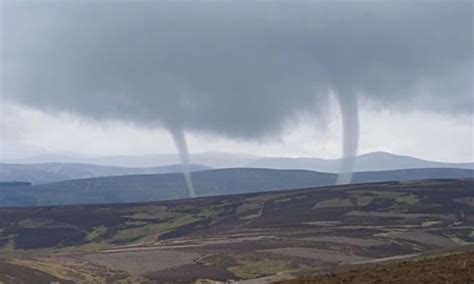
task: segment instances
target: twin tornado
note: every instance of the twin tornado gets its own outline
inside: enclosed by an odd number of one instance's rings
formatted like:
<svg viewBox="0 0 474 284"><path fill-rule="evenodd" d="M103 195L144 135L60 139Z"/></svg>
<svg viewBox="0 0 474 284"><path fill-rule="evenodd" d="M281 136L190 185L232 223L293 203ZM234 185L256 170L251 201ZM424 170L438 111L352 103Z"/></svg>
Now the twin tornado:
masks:
<svg viewBox="0 0 474 284"><path fill-rule="evenodd" d="M347 184L351 182L358 145L359 137L359 120L357 96L353 92L338 90L337 95L337 99L339 106L341 116L343 137L342 142L342 149L343 159L341 159L340 171L337 177L336 184ZM189 152L184 131L182 127L174 126L168 128L170 132L180 159L181 164L184 177L188 191L189 197L193 198L197 196L193 185L191 173L189 169Z"/></svg>

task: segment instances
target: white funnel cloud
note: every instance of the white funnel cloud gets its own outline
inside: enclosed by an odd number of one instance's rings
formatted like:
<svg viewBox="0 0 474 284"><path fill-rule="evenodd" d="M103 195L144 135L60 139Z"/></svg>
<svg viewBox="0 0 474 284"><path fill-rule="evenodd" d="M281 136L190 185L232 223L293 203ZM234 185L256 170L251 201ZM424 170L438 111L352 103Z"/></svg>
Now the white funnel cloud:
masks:
<svg viewBox="0 0 474 284"><path fill-rule="evenodd" d="M189 167L189 154L185 136L183 130L179 128L174 127L169 129L170 132L173 138L174 143L179 154L180 160L182 167L183 173L187 187L189 195L192 198L196 197L196 194L194 190L191 174Z"/></svg>
<svg viewBox="0 0 474 284"><path fill-rule="evenodd" d="M359 124L358 101L357 96L352 91L346 90L338 90L337 96L340 108L343 132L343 141L342 145L343 149L343 158L341 161L340 170L337 179L336 184L346 184L351 183L355 160L357 153L359 138Z"/></svg>

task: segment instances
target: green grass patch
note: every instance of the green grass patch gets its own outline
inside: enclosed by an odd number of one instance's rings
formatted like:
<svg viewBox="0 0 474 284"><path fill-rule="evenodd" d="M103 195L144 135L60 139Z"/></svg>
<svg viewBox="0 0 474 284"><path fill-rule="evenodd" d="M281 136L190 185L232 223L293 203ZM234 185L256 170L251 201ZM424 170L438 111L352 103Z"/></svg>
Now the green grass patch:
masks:
<svg viewBox="0 0 474 284"><path fill-rule="evenodd" d="M201 220L201 218L198 218L189 214L187 214L177 218L171 222L167 223L150 224L143 226L132 228L119 230L110 240L110 242L124 242L133 240L150 241L154 241L160 234L183 225L195 222Z"/></svg>
<svg viewBox="0 0 474 284"><path fill-rule="evenodd" d="M280 260L262 259L264 260L260 260L248 262L241 262L240 265L228 267L227 271L228 270L236 276L245 279L250 279L279 273L292 270L291 265L288 261Z"/></svg>
<svg viewBox="0 0 474 284"><path fill-rule="evenodd" d="M405 194L401 192L382 190L354 190L349 192L347 192L354 195L355 196L371 196L381 198L393 199L403 195Z"/></svg>
<svg viewBox="0 0 474 284"><path fill-rule="evenodd" d="M130 215L123 216L130 219L139 220L152 220L159 219L162 217L161 214L159 214L155 212L137 212Z"/></svg>
<svg viewBox="0 0 474 284"><path fill-rule="evenodd" d="M54 228L63 227L71 227L71 226L67 224L63 224L56 222L55 221L55 220L43 218L26 218L22 220L18 223L19 227L31 229L34 228L51 228L56 227Z"/></svg>
<svg viewBox="0 0 474 284"><path fill-rule="evenodd" d="M87 252L97 252L101 250L107 249L111 247L112 246L103 240L99 241L97 241L86 243L76 246L72 246L56 248L52 252L59 253L66 253Z"/></svg>
<svg viewBox="0 0 474 284"><path fill-rule="evenodd" d="M16 248L16 244L15 241L16 235L10 235L0 238L3 240L7 239L7 240L6 244L2 247L0 247L0 252L4 253L13 252L14 252Z"/></svg>
<svg viewBox="0 0 474 284"><path fill-rule="evenodd" d="M203 219L209 218L218 214L221 211L217 208L213 207L206 207L204 208L203 208L197 213L194 215L198 218Z"/></svg>
<svg viewBox="0 0 474 284"><path fill-rule="evenodd" d="M413 205L418 203L419 201L418 197L415 195L411 193L409 195L401 196L397 197L395 200L396 203L400 204Z"/></svg>
<svg viewBox="0 0 474 284"><path fill-rule="evenodd" d="M139 221L126 221L123 223L127 226L143 226L147 224L149 224L145 221L137 220Z"/></svg>
<svg viewBox="0 0 474 284"><path fill-rule="evenodd" d="M107 231L107 228L103 225L100 226L96 227L95 226L93 231L89 233L88 234L86 238L87 241L92 241L97 239L104 235Z"/></svg>
<svg viewBox="0 0 474 284"><path fill-rule="evenodd" d="M237 214L241 214L245 213L249 211L254 212L260 210L260 207L261 209L263 203L257 202L249 202L241 205L236 208L236 212Z"/></svg>
<svg viewBox="0 0 474 284"><path fill-rule="evenodd" d="M313 209L323 208L334 207L352 207L353 205L352 200L349 198L333 198L335 199L330 199L321 201L315 204L312 208Z"/></svg>
<svg viewBox="0 0 474 284"><path fill-rule="evenodd" d="M123 216L130 219L146 220L150 220L159 219L165 217L169 215L167 206L142 206L140 207L134 208L135 213L134 211L132 214L128 215Z"/></svg>
<svg viewBox="0 0 474 284"><path fill-rule="evenodd" d="M357 206L361 207L366 206L370 204L374 198L375 197L370 196L358 195L354 196L351 197L354 198L355 202L354 202L356 206Z"/></svg>

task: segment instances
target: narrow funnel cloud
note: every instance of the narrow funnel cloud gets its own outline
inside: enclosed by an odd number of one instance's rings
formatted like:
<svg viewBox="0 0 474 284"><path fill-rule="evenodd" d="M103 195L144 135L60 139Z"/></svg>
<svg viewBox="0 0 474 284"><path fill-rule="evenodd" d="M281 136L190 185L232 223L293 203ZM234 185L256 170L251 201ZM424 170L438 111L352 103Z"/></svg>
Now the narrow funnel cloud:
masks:
<svg viewBox="0 0 474 284"><path fill-rule="evenodd" d="M337 94L341 114L343 133L343 158L341 161L340 170L337 179L336 184L346 184L351 183L355 160L355 156L357 155L357 151L359 139L359 124L358 103L357 96L352 91L344 90L339 90Z"/></svg>
<svg viewBox="0 0 474 284"><path fill-rule="evenodd" d="M193 198L197 196L194 190L192 179L189 167L189 154L185 136L183 130L179 128L174 127L169 129L170 132L173 138L174 143L179 154L181 164L186 184L188 189L189 197Z"/></svg>

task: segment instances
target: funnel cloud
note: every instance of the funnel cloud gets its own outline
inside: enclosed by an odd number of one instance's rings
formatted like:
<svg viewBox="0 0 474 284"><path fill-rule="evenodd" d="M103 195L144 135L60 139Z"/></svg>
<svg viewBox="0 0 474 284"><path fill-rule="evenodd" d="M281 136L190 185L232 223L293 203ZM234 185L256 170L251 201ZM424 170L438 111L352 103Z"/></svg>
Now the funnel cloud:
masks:
<svg viewBox="0 0 474 284"><path fill-rule="evenodd" d="M344 159L342 159L339 174L337 178L336 184L346 184L351 183L355 160L355 156L357 155L357 151L359 139L359 122L358 103L357 96L349 90L339 90L337 94L341 115L343 134L342 151Z"/></svg>
<svg viewBox="0 0 474 284"><path fill-rule="evenodd" d="M33 1L2 1L1 56L2 60L1 99L54 113L65 112L90 119L124 121L151 128L165 127L170 130L185 167L187 150L184 132L204 132L239 140L254 140L277 139L288 122L308 115L323 119L330 90L336 90L341 111L344 131L343 153L348 159L342 170L349 173L352 167L351 157L357 152L358 134L357 102L367 102L395 113L420 110L448 114L472 114L473 1L284 1L266 2L226 1L219 2L197 1L188 2L154 1ZM186 180L192 195L191 176L187 174ZM179 130L168 127L170 121L180 126Z"/></svg>
<svg viewBox="0 0 474 284"><path fill-rule="evenodd" d="M179 155L184 177L185 179L186 185L188 189L189 197L193 198L197 196L196 195L193 184L192 179L191 173L189 167L189 154L186 139L184 133L182 129L173 127L174 128L169 128L171 134L178 153Z"/></svg>

